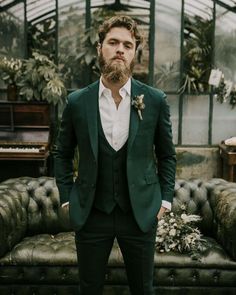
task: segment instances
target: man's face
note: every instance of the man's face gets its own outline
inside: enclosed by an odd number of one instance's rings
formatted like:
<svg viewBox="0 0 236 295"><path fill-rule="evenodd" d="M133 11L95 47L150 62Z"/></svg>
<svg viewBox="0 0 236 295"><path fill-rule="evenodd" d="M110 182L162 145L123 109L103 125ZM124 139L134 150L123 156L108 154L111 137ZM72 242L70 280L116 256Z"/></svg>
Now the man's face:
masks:
<svg viewBox="0 0 236 295"><path fill-rule="evenodd" d="M111 82L119 82L124 83L131 76L134 64L135 52L135 48L136 44L135 39L131 32L125 28L121 27L113 27L107 34L102 44L98 48L98 52L100 68L104 78Z"/></svg>

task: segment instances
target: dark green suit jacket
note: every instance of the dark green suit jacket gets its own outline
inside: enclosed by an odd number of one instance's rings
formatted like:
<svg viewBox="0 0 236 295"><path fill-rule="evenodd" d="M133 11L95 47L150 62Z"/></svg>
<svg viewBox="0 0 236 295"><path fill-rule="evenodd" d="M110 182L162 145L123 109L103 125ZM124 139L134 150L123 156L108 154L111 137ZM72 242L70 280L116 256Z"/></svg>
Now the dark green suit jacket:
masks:
<svg viewBox="0 0 236 295"><path fill-rule="evenodd" d="M169 107L166 101L166 96L162 91L155 89L133 79L131 85L131 97L143 94L145 107L142 113L143 120L140 120L136 109L131 105L130 124L127 155L127 174L129 191L131 204L135 218L141 230L145 232L150 229L160 208L163 199L172 203L175 180L175 167L176 163L175 150L172 141L172 135L169 111ZM68 100L63 115L55 151L54 152L55 176L60 195L61 203L69 201L70 205L69 207L71 223L75 230L79 230L85 222L93 204L95 193L97 176L98 150L98 98L99 80L83 89L76 91L69 95ZM73 183L72 163L75 146L78 146L79 154L78 172L79 176Z"/></svg>

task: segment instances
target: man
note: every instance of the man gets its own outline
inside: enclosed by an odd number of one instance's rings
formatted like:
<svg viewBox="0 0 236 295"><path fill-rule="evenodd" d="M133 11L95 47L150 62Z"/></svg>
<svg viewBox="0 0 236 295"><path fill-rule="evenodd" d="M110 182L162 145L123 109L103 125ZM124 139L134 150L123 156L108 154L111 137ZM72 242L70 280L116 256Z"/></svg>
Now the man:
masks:
<svg viewBox="0 0 236 295"><path fill-rule="evenodd" d="M135 57L135 52L141 41L141 37L136 24L129 16L118 16L105 21L99 31L99 43L97 48L101 72L100 80L81 90L76 91L69 96L63 115L55 155L55 174L62 206L66 207L68 202L71 222L76 234L76 244L78 256L80 283L80 295L102 295L107 262L110 254L115 236L119 244L125 263L131 294L136 295L147 295L154 294L153 286L153 266L157 220L162 216L166 209L171 209L175 177L175 151L172 141L171 126L169 116L169 110L164 93L159 90L152 88L131 78ZM78 177L73 183L72 162L75 146L79 151Z"/></svg>

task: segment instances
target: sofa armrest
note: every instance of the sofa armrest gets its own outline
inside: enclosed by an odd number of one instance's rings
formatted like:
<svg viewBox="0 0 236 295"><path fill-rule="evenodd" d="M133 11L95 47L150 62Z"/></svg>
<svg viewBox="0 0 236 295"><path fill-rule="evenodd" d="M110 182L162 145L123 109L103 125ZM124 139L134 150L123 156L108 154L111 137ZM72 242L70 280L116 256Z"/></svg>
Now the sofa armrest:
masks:
<svg viewBox="0 0 236 295"><path fill-rule="evenodd" d="M216 229L216 236L217 240L221 243L224 248L235 261L236 259L236 201L236 184L228 182L228 183L216 187L214 191L215 199L214 217L214 221Z"/></svg>
<svg viewBox="0 0 236 295"><path fill-rule="evenodd" d="M28 205L29 199L26 191L19 191L12 186L7 184L2 183L0 186L0 257L2 257L6 252L11 250L15 244L19 242L25 235L27 227L27 213L26 209Z"/></svg>

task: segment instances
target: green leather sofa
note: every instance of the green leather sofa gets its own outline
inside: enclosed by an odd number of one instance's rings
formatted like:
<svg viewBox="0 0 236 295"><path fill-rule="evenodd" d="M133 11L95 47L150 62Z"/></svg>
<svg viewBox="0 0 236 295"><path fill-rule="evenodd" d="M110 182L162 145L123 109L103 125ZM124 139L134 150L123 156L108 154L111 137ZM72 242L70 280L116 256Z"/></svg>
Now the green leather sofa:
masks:
<svg viewBox="0 0 236 295"><path fill-rule="evenodd" d="M0 295L17 294L21 295L28 294L42 295L59 294L78 294L78 272L74 239L74 235L70 228L68 217L59 207L59 198L57 189L53 178L45 177L35 178L23 177L15 179L10 179L0 184ZM172 253L157 253L155 257L155 286L156 294L192 294L219 294L236 295L236 184L219 179L213 179L204 182L196 178L196 180L176 180L175 195L173 206L173 212L179 212L181 204L186 203L188 213L197 214L202 216L200 228L208 242L207 250L202 253L201 261L193 260L188 254ZM129 295L125 270L120 252L116 244L114 244L107 271L104 295Z"/></svg>

